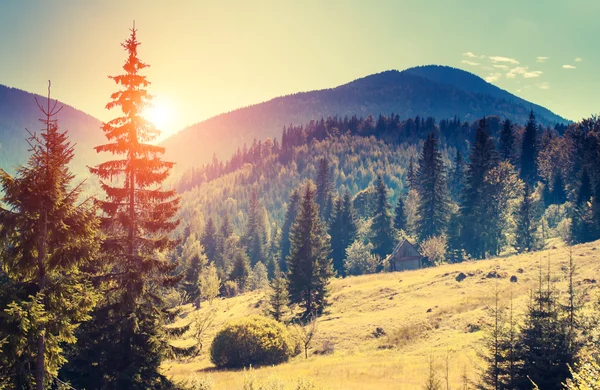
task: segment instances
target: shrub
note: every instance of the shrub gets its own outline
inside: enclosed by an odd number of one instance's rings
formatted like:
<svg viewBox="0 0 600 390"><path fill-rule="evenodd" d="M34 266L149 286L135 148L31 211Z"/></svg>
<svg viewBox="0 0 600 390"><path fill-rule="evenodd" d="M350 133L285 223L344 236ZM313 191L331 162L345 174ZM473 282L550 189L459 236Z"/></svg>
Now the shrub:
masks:
<svg viewBox="0 0 600 390"><path fill-rule="evenodd" d="M427 239L420 244L421 254L428 258L430 265L438 265L444 262L446 254L447 248L447 240L444 234L439 236L434 236Z"/></svg>
<svg viewBox="0 0 600 390"><path fill-rule="evenodd" d="M197 376L193 378L192 379L189 388L191 390L212 390L213 388L213 382L210 377L201 377Z"/></svg>
<svg viewBox="0 0 600 390"><path fill-rule="evenodd" d="M225 282L222 287L224 296L230 298L237 296L239 293L239 289L238 284L234 281L229 280Z"/></svg>
<svg viewBox="0 0 600 390"><path fill-rule="evenodd" d="M262 316L252 316L231 322L223 327L216 335L211 346L211 361L218 367L244 367L252 365L269 365L281 363L287 361L294 352L294 344L288 330L282 325L276 321Z"/></svg>

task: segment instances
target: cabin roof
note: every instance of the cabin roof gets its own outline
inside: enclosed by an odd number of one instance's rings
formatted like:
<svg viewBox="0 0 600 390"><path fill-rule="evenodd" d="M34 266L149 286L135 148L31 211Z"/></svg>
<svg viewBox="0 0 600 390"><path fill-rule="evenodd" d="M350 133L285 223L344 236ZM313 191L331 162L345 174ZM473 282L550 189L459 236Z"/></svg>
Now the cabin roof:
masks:
<svg viewBox="0 0 600 390"><path fill-rule="evenodd" d="M415 245L411 243L408 239L402 239L404 240L400 241L390 256L390 258L392 258L396 256L396 255L400 250L403 246L408 245L414 249L416 253L420 256L422 256L421 254Z"/></svg>

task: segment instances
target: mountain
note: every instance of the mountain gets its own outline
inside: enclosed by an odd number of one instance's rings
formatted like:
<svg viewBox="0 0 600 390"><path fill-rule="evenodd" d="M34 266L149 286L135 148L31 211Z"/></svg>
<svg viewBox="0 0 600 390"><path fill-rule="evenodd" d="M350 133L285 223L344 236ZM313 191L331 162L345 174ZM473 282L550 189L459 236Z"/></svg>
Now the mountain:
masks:
<svg viewBox="0 0 600 390"><path fill-rule="evenodd" d="M518 123L525 123L530 110L534 111L539 122L543 124L567 123L568 121L545 108L515 96L466 71L445 66L432 66L415 67L402 71L391 70L365 77L335 88L301 93L275 98L269 101L219 115L189 127L163 141L162 145L167 148L167 157L178 163L177 169L180 173L187 168L208 162L215 152L220 158L229 157L238 146L251 143L254 138L261 139L279 137L283 126L291 124L302 125L311 120L331 116L363 116L396 113L402 118L421 116L430 116L440 119L456 116L462 120L473 120L483 116L496 115L503 118L508 118Z"/></svg>
<svg viewBox="0 0 600 390"><path fill-rule="evenodd" d="M43 115L37 106L35 99L44 107L47 101L45 97L2 85L0 85L0 167L13 174L16 166L26 163L29 155L28 149L30 148L26 140L29 135L26 129L39 134L43 124L39 120ZM71 140L75 144L75 156L71 165L74 172L83 174L87 173L86 165L93 165L100 161L100 157L92 148L105 141L104 135L101 129L101 121L69 105L59 102L57 107L64 106L56 117L60 130L67 130Z"/></svg>

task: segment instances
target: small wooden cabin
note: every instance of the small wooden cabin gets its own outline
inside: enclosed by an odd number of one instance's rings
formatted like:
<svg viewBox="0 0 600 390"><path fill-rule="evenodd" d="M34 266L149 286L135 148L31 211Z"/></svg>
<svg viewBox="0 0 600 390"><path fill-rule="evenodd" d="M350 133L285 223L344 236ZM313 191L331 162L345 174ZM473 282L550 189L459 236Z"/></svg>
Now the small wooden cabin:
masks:
<svg viewBox="0 0 600 390"><path fill-rule="evenodd" d="M391 271L396 271L413 270L421 268L421 264L422 256L412 243L405 239L398 244L392 253L389 258Z"/></svg>

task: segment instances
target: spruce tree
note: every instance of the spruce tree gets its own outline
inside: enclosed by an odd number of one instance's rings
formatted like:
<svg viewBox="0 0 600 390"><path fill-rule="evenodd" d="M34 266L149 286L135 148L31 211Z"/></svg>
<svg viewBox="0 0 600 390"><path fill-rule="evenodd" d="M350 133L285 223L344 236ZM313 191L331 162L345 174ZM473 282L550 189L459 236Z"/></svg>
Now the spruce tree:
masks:
<svg viewBox="0 0 600 390"><path fill-rule="evenodd" d="M412 190L416 189L417 183L417 177L416 170L414 164L414 160L412 156L411 156L409 160L409 163L406 175L406 180L408 188Z"/></svg>
<svg viewBox="0 0 600 390"><path fill-rule="evenodd" d="M250 260L246 253L240 248L235 248L232 258L232 264L231 269L228 276L230 280L236 282L240 290L243 291L248 287L248 283L251 273L252 269L250 264Z"/></svg>
<svg viewBox="0 0 600 390"><path fill-rule="evenodd" d="M487 203L489 200L484 197L483 189L485 185L485 179L488 174L496 165L496 157L494 144L487 131L487 122L484 117L479 122L475 137L475 141L472 148L467 173L467 178L462 197L461 208L462 221L461 222L461 233L463 240L463 245L466 253L475 258L485 258L487 253L485 237L481 233L485 231L484 226L488 222Z"/></svg>
<svg viewBox="0 0 600 390"><path fill-rule="evenodd" d="M417 173L417 190L419 194L417 232L420 240L423 241L429 238L440 235L445 232L449 211L446 174L441 155L438 149L437 140L434 133L430 133L427 138L423 146L423 150L419 162L419 167Z"/></svg>
<svg viewBox="0 0 600 390"><path fill-rule="evenodd" d="M203 247L207 257L213 263L216 259L218 239L218 235L216 227L212 217L210 217L207 222L203 233L200 239L200 242Z"/></svg>
<svg viewBox="0 0 600 390"><path fill-rule="evenodd" d="M461 152L457 149L455 156L453 164L453 168L451 173L449 186L452 199L459 203L461 194L462 194L466 178L466 171L467 167Z"/></svg>
<svg viewBox="0 0 600 390"><path fill-rule="evenodd" d="M528 307L523 326L518 337L518 345L517 356L520 363L515 376L515 387L521 389L530 389L532 380L540 389L557 390L563 388L562 383L570 376L569 367L573 365L578 351L569 344L568 324L558 302L557 293L552 286L550 271L543 281L541 266L538 289L532 294L531 301Z"/></svg>
<svg viewBox="0 0 600 390"><path fill-rule="evenodd" d="M300 305L303 310L303 317L308 318L312 313L320 314L327 304L327 300L329 279L333 276L333 269L330 257L330 246L329 237L326 233L325 228L318 215L318 207L315 201L315 191L310 181L305 188L297 218L292 227L290 237L291 245L290 254L288 258L288 291L290 303Z"/></svg>
<svg viewBox="0 0 600 390"><path fill-rule="evenodd" d="M347 191L343 198L339 197L336 199L333 216L330 225L329 232L331 239L331 254L334 270L341 276L345 275L344 261L346 257L346 250L354 240L357 232L356 219L354 212L353 205L349 194Z"/></svg>
<svg viewBox="0 0 600 390"><path fill-rule="evenodd" d="M269 299L270 309L269 307L268 313L277 321L282 321L285 314L287 310L288 300L285 275L279 271L271 282L270 287L271 287L271 291Z"/></svg>
<svg viewBox="0 0 600 390"><path fill-rule="evenodd" d="M458 263L464 261L464 252L462 244L461 230L460 215L456 212L450 215L447 231L446 233L447 237L447 243L446 260L450 263Z"/></svg>
<svg viewBox="0 0 600 390"><path fill-rule="evenodd" d="M298 191L294 189L291 194L288 203L284 221L282 228L281 237L281 245L280 243L281 253L279 265L282 272L287 272L287 257L290 251L290 234L291 228L297 216L300 199L300 195Z"/></svg>
<svg viewBox="0 0 600 390"><path fill-rule="evenodd" d="M406 231L408 230L407 221L404 204L403 195L401 194L398 198L397 204L395 208L394 217L394 228L398 231L402 231L400 230Z"/></svg>
<svg viewBox="0 0 600 390"><path fill-rule="evenodd" d="M0 364L15 388L28 388L44 389L51 386L65 360L64 346L75 342L75 331L80 323L89 319L89 314L99 297L92 285L89 270L93 268L99 247L98 228L100 224L90 201L81 201L82 184L73 185L74 176L67 167L74 157L74 149L66 131L60 131L55 115L61 110L51 100L49 82L47 106L43 107L37 103L44 116L41 120L44 126L39 137L31 133L28 139L31 153L27 165L18 167L15 178L0 169L0 183L3 193L0 209L0 263L2 267L0 289L0 305L3 309L0 318L0 340L7 341L6 345L0 347Z"/></svg>
<svg viewBox="0 0 600 390"><path fill-rule="evenodd" d="M566 193L565 186L561 172L555 173L553 179L551 197L552 195L552 203L555 204L560 205L565 203L567 199L567 195Z"/></svg>
<svg viewBox="0 0 600 390"><path fill-rule="evenodd" d="M526 183L534 187L538 180L538 143L537 126L534 113L530 111L529 119L524 132L522 144L520 163L520 169L521 179Z"/></svg>
<svg viewBox="0 0 600 390"><path fill-rule="evenodd" d="M505 119L503 122L498 144L499 157L501 161L510 161L514 166L515 160L515 137L513 125L509 119Z"/></svg>
<svg viewBox="0 0 600 390"><path fill-rule="evenodd" d="M381 175L378 175L375 185L375 193L376 197L374 214L372 224L372 230L373 234L372 239L372 243L374 248L373 252L382 259L391 254L394 248L395 236L392 224L392 218L390 212L391 207L388 200L387 193L387 188Z"/></svg>
<svg viewBox="0 0 600 390"><path fill-rule="evenodd" d="M78 347L78 354L70 363L72 383L79 388L116 388L143 389L169 386L169 382L159 371L167 346L162 334L162 325L165 320L165 305L161 297L163 291L174 283L172 273L176 265L158 256L158 252L173 250L178 242L169 237L178 224L175 218L180 202L174 190L163 190L162 186L174 164L162 160L165 148L151 143L161 132L141 115L151 98L146 88L150 82L140 72L148 66L138 58L137 31L134 26L128 39L122 45L128 55L123 74L109 77L122 89L112 94L106 109L120 108L124 114L104 124L103 129L109 143L95 147L97 152L106 152L122 157L102 163L89 170L100 179L105 198L96 202L103 214L101 220L105 237L101 251L111 263L110 273L106 275L108 284L102 304L95 312L94 321L82 329L82 342Z"/></svg>
<svg viewBox="0 0 600 390"><path fill-rule="evenodd" d="M246 227L246 231L243 238L243 242L246 247L248 256L252 266L259 261L265 261L265 239L264 234L265 230L263 217L261 208L256 191L252 191L248 211L248 222Z"/></svg>
<svg viewBox="0 0 600 390"><path fill-rule="evenodd" d="M331 197L332 186L331 179L331 175L328 162L326 158L321 158L319 164L316 181L316 202L319 207L319 213L321 217L324 221L327 221L326 217L327 211L327 204Z"/></svg>
<svg viewBox="0 0 600 390"><path fill-rule="evenodd" d="M536 249L538 245L537 228L537 219L534 202L530 193L529 187L526 183L523 193L523 197L520 208L516 217L517 223L515 238L515 249L520 253L528 251L532 251Z"/></svg>

